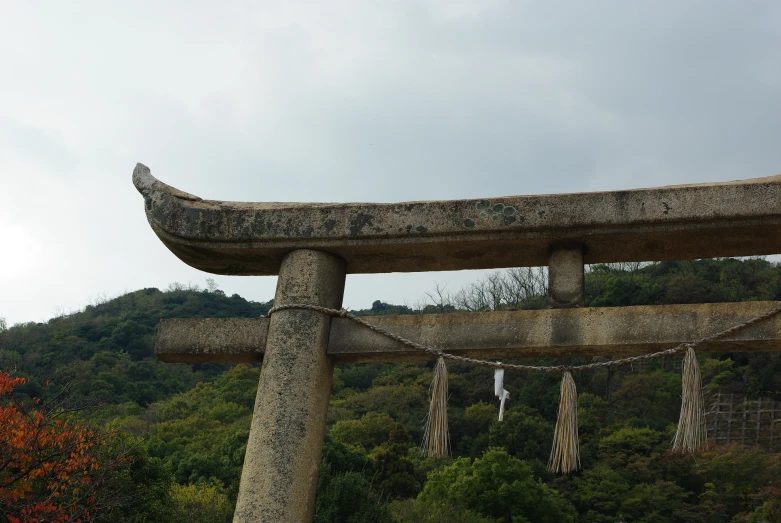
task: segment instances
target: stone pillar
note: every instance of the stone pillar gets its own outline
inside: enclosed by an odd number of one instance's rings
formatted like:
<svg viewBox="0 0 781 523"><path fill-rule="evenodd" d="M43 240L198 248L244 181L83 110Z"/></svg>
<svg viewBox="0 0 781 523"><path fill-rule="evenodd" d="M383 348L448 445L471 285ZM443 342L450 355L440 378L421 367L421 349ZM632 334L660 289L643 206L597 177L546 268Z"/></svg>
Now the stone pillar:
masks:
<svg viewBox="0 0 781 523"><path fill-rule="evenodd" d="M234 518L234 523L263 522L272 523L309 523L312 519L334 364L327 354L331 317L318 312L302 310L286 310L272 314ZM340 258L327 253L311 250L299 250L288 253L281 264L274 304L308 303L333 308L341 308L345 279L345 264Z"/></svg>
<svg viewBox="0 0 781 523"><path fill-rule="evenodd" d="M550 250L548 271L549 281L549 291L551 302L551 308L568 308L583 307L585 303L585 295L583 249L582 244L569 244L565 245L553 245Z"/></svg>

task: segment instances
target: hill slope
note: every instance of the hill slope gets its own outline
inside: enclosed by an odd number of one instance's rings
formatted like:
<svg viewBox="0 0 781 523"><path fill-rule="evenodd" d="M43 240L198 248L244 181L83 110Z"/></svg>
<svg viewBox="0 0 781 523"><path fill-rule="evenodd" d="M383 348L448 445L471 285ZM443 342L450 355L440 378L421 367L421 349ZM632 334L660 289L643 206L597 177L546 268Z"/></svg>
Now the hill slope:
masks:
<svg viewBox="0 0 781 523"><path fill-rule="evenodd" d="M758 521L778 517L781 467L778 455L740 446L715 447L695 458L669 453L669 444L680 407L680 374L674 357L643 366L577 373L583 471L559 478L545 471L558 404L559 376L508 372L506 388L512 392L503 423L498 422L491 369L450 364L449 418L454 459L423 459L417 450L427 406L432 366L407 364L341 365L335 372L315 521L587 521ZM103 401L92 417L142 439L144 455L157 460L174 482L165 501L173 507L161 521L196 521L203 512L213 521L230 520L230 506L236 494L259 372L258 366L180 365L162 364L151 355L158 320L173 317L258 317L272 305L207 291L143 289L43 324L20 324L0 333L0 367L31 378L24 391L37 396L45 380L52 380L50 394L70 383L68 394ZM601 306L781 299L781 267L768 261L727 259L592 267L586 278L588 306ZM432 292L428 305L417 310L378 301L359 314L407 314L500 308L537 308L546 306L544 279L523 269L488 278L456 293ZM775 354L699 356L705 385L711 389L775 400L781 393L781 357ZM535 491L545 508L524 503L524 493Z"/></svg>

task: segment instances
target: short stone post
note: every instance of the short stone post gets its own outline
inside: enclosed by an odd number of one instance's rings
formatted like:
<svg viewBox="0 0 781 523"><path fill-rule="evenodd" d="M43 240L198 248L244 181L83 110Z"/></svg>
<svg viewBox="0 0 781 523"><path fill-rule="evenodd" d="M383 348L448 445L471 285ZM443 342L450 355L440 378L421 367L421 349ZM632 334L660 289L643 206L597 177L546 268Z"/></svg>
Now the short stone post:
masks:
<svg viewBox="0 0 781 523"><path fill-rule="evenodd" d="M237 502L234 523L264 522L275 523L311 522L312 518L333 372L333 361L326 355L332 317L317 312L304 310L285 310L272 314ZM339 257L323 252L311 250L296 250L287 254L281 264L274 305L305 303L334 308L341 308L345 278L345 264Z"/></svg>
<svg viewBox="0 0 781 523"><path fill-rule="evenodd" d="M581 244L567 244L563 245L553 245L550 250L548 271L549 281L549 293L551 301L551 308L566 308L583 307L585 303L585 294L583 248Z"/></svg>

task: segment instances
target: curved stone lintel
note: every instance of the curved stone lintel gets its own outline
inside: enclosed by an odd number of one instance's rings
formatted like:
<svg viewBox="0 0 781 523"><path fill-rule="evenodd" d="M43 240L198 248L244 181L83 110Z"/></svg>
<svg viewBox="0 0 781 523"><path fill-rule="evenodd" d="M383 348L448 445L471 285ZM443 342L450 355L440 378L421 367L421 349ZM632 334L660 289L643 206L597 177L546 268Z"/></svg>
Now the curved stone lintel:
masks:
<svg viewBox="0 0 781 523"><path fill-rule="evenodd" d="M174 254L191 266L211 273L238 275L277 275L283 254L295 249L315 249L333 253L346 260L348 273L406 272L532 266L546 266L551 245L577 243L584 245L584 263L705 258L709 257L781 254L781 176L709 184L685 185L624 191L504 197L487 199L385 203L247 203L204 200L159 182L145 165L137 164L133 174L134 185L144 197L147 217L155 233Z"/></svg>

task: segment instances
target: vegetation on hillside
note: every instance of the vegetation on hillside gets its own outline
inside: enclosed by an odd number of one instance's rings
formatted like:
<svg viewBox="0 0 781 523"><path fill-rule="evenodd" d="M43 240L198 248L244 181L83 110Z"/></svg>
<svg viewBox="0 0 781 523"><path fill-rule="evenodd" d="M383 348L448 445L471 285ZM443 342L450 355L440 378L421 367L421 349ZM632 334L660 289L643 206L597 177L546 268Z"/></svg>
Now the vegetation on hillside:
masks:
<svg viewBox="0 0 781 523"><path fill-rule="evenodd" d="M713 445L697 456L682 456L668 450L680 406L680 376L673 357L638 366L577 373L582 470L570 476L555 476L546 471L558 401L559 377L546 374L507 372L505 387L512 392L503 421L498 423L491 369L449 363L449 414L453 456L443 459L422 458L418 450L432 373L432 364L342 364L335 371L315 516L315 522L539 522L550 521L611 522L742 522L781 521L781 458L758 448ZM64 414L70 426L90 427L94 434L115 434L95 447L107 449L101 456L115 456L120 441L130 461L117 471L115 503L86 517L122 521L231 521L259 374L258 365L162 364L151 353L157 322L170 317L256 317L265 313L272 303L251 303L236 295L227 297L214 287L205 291L178 287L167 290L143 289L53 320L0 328L0 370L27 381L14 383L15 395L0 400L0 408L36 410L32 398L61 397L85 407ZM586 279L588 306L603 306L781 299L781 266L759 258L591 266ZM518 269L496 273L452 294L440 286L427 294L427 302L414 308L377 302L362 314L416 314L447 311L546 308L544 272ZM773 353L700 355L705 386L781 400L781 357Z"/></svg>

